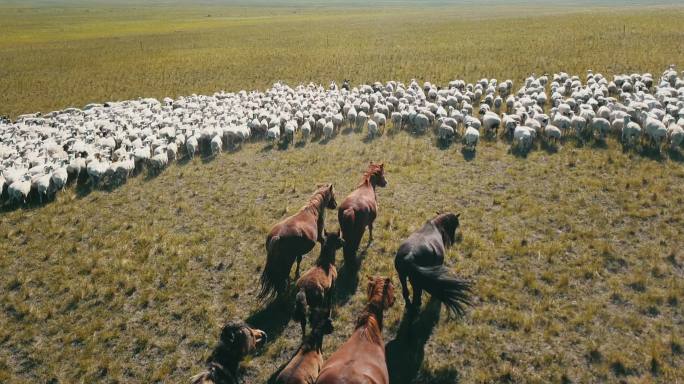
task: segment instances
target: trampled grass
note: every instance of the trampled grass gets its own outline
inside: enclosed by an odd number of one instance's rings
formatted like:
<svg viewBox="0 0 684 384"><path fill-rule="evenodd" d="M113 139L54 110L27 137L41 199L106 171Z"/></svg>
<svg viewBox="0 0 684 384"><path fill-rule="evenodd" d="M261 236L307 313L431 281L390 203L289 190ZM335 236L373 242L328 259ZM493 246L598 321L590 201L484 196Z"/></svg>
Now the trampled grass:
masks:
<svg viewBox="0 0 684 384"><path fill-rule="evenodd" d="M71 189L43 208L17 210L0 216L1 290L0 381L57 379L62 382L181 382L201 368L223 322L232 318L249 319L272 332L266 349L245 363L247 382L262 383L293 353L299 338L298 325L283 325L278 311L261 312L255 297L260 268L264 261L263 238L272 224L304 203L318 182L335 182L340 199L355 186L369 159L387 162L389 187L378 191L381 208L374 243L368 251L360 274L393 274L393 255L399 243L437 210L462 211L462 239L449 253L448 264L475 283L476 304L463 321L448 321L444 312L424 348L424 357L408 370L421 383L460 382L618 382L675 382L682 379L684 334L682 329L683 267L681 228L684 217L684 167L671 160L661 162L622 152L612 140L608 149L566 146L554 155L539 149L525 159L512 156L504 143L482 143L474 159L466 161L457 146L439 151L428 138L415 138L403 133L365 144L359 135L340 136L325 146L317 143L286 151L266 150L261 142L247 145L242 151L224 154L205 164L200 159L172 167L155 179L136 178L113 192L98 191L81 196ZM364 305L363 289L354 293L347 278L348 302L337 309L334 334L325 341L328 354L351 333L356 312ZM394 339L403 312L401 298L386 317L386 342ZM336 228L335 214L327 216L328 228ZM315 258L307 255L305 267Z"/></svg>

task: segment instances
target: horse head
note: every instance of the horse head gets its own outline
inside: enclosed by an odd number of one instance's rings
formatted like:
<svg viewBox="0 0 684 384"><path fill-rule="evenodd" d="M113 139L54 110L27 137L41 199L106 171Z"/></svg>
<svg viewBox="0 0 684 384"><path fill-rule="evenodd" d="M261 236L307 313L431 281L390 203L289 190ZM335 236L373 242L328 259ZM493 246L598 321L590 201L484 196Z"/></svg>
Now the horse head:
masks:
<svg viewBox="0 0 684 384"><path fill-rule="evenodd" d="M454 243L455 239L455 233L460 224L459 220L460 214L447 213L439 214L432 220L433 224L437 227L442 234L443 239L445 246L449 247Z"/></svg>
<svg viewBox="0 0 684 384"><path fill-rule="evenodd" d="M389 277L385 278L386 277L374 276L376 277L368 276L369 280L367 290L369 303L379 305L380 309L383 311L393 306L395 299L393 283Z"/></svg>
<svg viewBox="0 0 684 384"><path fill-rule="evenodd" d="M384 163L375 164L371 161L369 167L366 173L367 177L371 184L371 185L375 186L386 187L387 185L387 181L385 177L384 170Z"/></svg>

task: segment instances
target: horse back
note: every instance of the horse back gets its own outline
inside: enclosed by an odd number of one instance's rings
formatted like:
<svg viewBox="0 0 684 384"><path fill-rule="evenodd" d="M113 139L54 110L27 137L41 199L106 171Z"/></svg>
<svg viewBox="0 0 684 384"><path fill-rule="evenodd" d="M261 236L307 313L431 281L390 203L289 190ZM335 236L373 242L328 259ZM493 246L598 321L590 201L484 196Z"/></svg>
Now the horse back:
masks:
<svg viewBox="0 0 684 384"><path fill-rule="evenodd" d="M280 373L275 382L277 384L311 384L315 383L323 363L322 355L317 351L313 350L304 352L300 349L298 352Z"/></svg>
<svg viewBox="0 0 684 384"><path fill-rule="evenodd" d="M427 266L440 265L443 263L445 251L444 243L440 232L431 223L427 223L424 227L410 235L400 246L395 257L395 263L401 261L411 261L421 266Z"/></svg>
<svg viewBox="0 0 684 384"><path fill-rule="evenodd" d="M350 338L335 352L330 357L325 363L316 382L322 384L335 384L339 383L352 384L370 383L375 384L389 384L389 376L386 364L384 346L370 342L366 337L361 334L362 330L361 328L355 331Z"/></svg>

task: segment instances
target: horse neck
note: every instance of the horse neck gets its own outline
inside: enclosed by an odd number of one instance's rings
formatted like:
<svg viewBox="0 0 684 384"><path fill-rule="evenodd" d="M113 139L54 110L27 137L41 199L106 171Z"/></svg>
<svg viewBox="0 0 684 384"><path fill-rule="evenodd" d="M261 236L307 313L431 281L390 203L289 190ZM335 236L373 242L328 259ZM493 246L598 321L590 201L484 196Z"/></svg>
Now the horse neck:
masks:
<svg viewBox="0 0 684 384"><path fill-rule="evenodd" d="M336 249L332 247L329 247L324 245L321 250L321 252L316 262L316 265L322 267L327 270L328 270L330 266L334 264Z"/></svg>
<svg viewBox="0 0 684 384"><path fill-rule="evenodd" d="M302 209L307 211L317 217L319 224L323 221L325 214L325 206L327 202L323 193L317 192L310 200L308 204Z"/></svg>
<svg viewBox="0 0 684 384"><path fill-rule="evenodd" d="M211 369L220 371L219 374L234 380L236 377L240 360L239 357L229 353L226 346L220 345L214 351L209 359L208 363Z"/></svg>
<svg viewBox="0 0 684 384"><path fill-rule="evenodd" d="M377 344L382 344L383 313L382 306L376 303L371 302L366 307L363 314L359 318L357 324L357 329L362 329L362 333L368 340Z"/></svg>

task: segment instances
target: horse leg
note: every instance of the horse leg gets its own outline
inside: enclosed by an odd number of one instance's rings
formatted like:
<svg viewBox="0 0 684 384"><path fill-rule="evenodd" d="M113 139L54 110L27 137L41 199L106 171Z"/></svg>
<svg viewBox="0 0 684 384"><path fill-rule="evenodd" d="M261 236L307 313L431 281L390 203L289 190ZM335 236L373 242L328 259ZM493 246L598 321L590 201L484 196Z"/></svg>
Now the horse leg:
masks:
<svg viewBox="0 0 684 384"><path fill-rule="evenodd" d="M371 220L368 225L369 235L368 245L370 245L373 241L373 220Z"/></svg>
<svg viewBox="0 0 684 384"><path fill-rule="evenodd" d="M409 297L409 292L407 284L407 277L404 273L400 272L399 273L399 277L402 287L402 294L405 301L407 307L411 307L411 301Z"/></svg>
<svg viewBox="0 0 684 384"><path fill-rule="evenodd" d="M302 255L298 255L296 261L297 265L296 266L296 270L295 279L299 279L300 275L300 264L302 259Z"/></svg>
<svg viewBox="0 0 684 384"><path fill-rule="evenodd" d="M421 307L422 303L422 288L416 285L417 284L412 284L413 288L413 305L416 311L419 311Z"/></svg>

